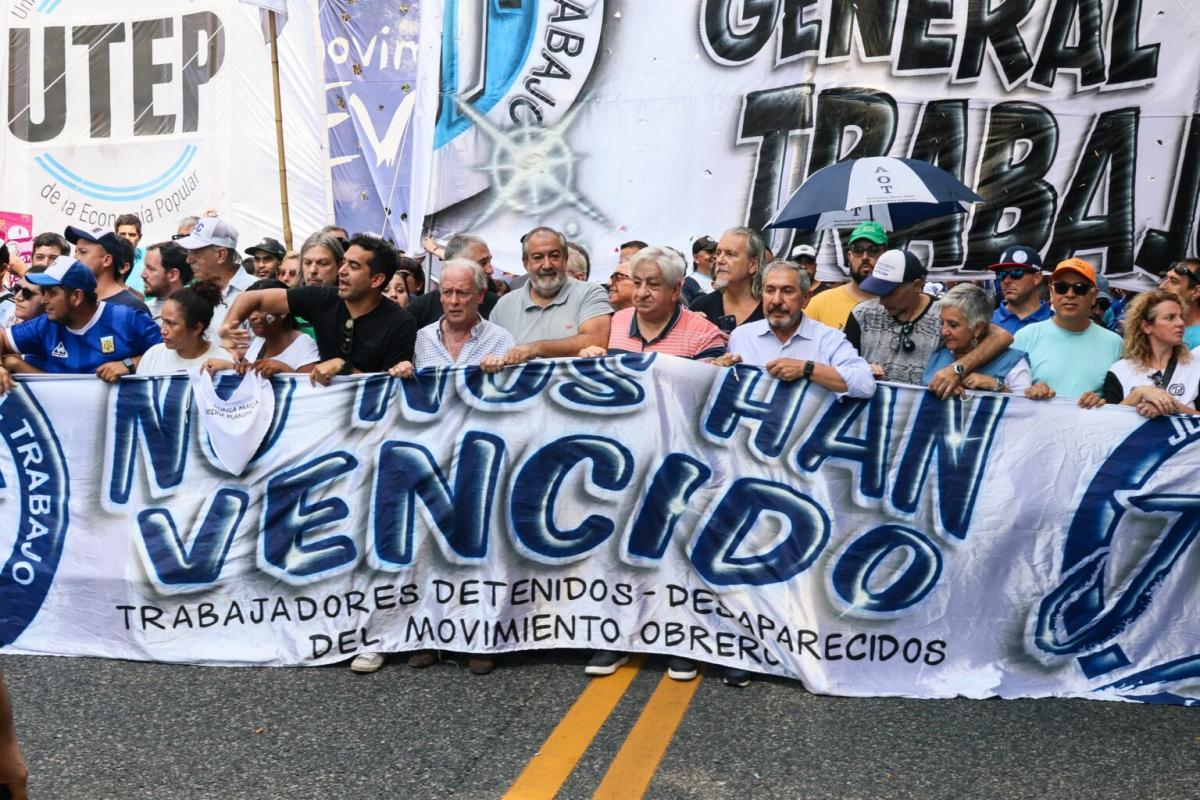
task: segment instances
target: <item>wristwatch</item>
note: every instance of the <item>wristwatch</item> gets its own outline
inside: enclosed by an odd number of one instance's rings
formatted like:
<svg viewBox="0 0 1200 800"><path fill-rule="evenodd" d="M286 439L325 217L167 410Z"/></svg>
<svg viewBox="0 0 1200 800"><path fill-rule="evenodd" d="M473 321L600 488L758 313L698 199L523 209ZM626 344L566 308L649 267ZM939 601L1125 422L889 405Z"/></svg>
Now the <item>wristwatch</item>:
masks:
<svg viewBox="0 0 1200 800"><path fill-rule="evenodd" d="M122 362L127 369L130 375L136 374L136 363L130 358L125 358Z"/></svg>
<svg viewBox="0 0 1200 800"><path fill-rule="evenodd" d="M807 380L811 378L815 368L814 362L807 359L803 371L803 378Z"/></svg>
<svg viewBox="0 0 1200 800"><path fill-rule="evenodd" d="M338 375L350 375L353 369L353 365L348 358L343 357L343 365L339 371Z"/></svg>
<svg viewBox="0 0 1200 800"><path fill-rule="evenodd" d="M966 373L965 369L962 365L958 363L953 363L952 367L956 375L960 381L965 377Z"/></svg>

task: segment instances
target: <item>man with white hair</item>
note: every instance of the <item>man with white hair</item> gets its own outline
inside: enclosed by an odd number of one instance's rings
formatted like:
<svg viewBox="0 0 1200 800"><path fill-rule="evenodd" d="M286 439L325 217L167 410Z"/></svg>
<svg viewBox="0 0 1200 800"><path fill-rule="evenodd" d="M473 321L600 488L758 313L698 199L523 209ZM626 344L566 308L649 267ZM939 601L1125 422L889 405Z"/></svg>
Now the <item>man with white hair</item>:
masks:
<svg viewBox="0 0 1200 800"><path fill-rule="evenodd" d="M633 305L616 313L613 319L607 348L590 347L580 352L580 356L591 357L613 354L652 351L692 359L713 359L725 353L726 335L702 314L683 308L679 305L686 267L680 255L664 247L651 246L638 251L628 263L633 287Z"/></svg>
<svg viewBox="0 0 1200 800"><path fill-rule="evenodd" d="M197 222L190 233L175 242L188 251L188 261L192 266L196 280L215 282L221 290L223 304L216 307L210 325L211 330L218 330L237 296L248 289L257 279L254 275L243 270L237 251L238 232L231 224L216 217L206 217Z"/></svg>
<svg viewBox="0 0 1200 800"><path fill-rule="evenodd" d="M467 259L480 265L487 278L492 274L492 262L493 256L486 241L479 236L467 233L453 235L447 242L441 257L444 265L457 259ZM411 299L408 309L415 319L420 329L440 319L444 311L440 291L435 288ZM487 320L500 295L490 290L485 293L483 301L479 308L479 313Z"/></svg>
<svg viewBox="0 0 1200 800"><path fill-rule="evenodd" d="M777 260L767 265L763 280L762 301L765 319L739 326L731 335L729 347L730 355L718 362L724 365L743 363L765 367L771 375L785 381L808 380L836 393L858 398L869 398L875 393L876 385L870 366L858 353L842 332L806 316L803 310L811 295L811 279L807 271L796 262Z"/></svg>

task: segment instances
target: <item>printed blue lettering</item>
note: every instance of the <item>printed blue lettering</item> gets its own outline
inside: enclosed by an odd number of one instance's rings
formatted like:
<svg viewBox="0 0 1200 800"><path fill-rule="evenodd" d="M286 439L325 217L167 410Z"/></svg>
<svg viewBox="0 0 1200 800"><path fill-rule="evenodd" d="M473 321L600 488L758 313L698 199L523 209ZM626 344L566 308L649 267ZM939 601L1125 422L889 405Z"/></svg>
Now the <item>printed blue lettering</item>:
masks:
<svg viewBox="0 0 1200 800"><path fill-rule="evenodd" d="M626 551L631 558L657 561L662 558L677 522L687 509L689 501L694 494L711 476L712 470L696 458L682 453L670 453L655 473L643 495L643 503L630 529Z"/></svg>
<svg viewBox="0 0 1200 800"><path fill-rule="evenodd" d="M184 479L188 458L190 430L191 394L187 375L173 377L118 381L108 416L109 450L105 465L108 504L119 506L129 503L136 461L136 452L140 443L143 457L151 468L150 475L156 496L166 495L179 487Z"/></svg>
<svg viewBox="0 0 1200 800"><path fill-rule="evenodd" d="M471 367L455 371L458 390L464 401L478 410L508 412L531 405L548 386L553 376L555 365L549 362L533 361L518 366L507 368L501 372L492 374L486 373L477 367Z"/></svg>
<svg viewBox="0 0 1200 800"><path fill-rule="evenodd" d="M940 521L945 532L960 539L966 538L978 491L984 475L988 454L1008 399L993 397L977 397L972 400L975 410L968 427L965 422L966 405L960 397L942 401L931 393L926 393L916 413L911 433L901 460L892 494L892 504L900 511L914 514L921 498L935 452L937 456L936 498Z"/></svg>
<svg viewBox="0 0 1200 800"><path fill-rule="evenodd" d="M452 555L463 562L478 561L486 557L493 503L505 448L503 440L492 434L472 431L465 435L457 453L453 492L430 451L420 445L387 441L380 449L373 496L374 500L370 528L374 537L374 553L381 567L405 567L412 563L415 551L414 536L417 520L417 498L423 503L434 526Z"/></svg>
<svg viewBox="0 0 1200 800"><path fill-rule="evenodd" d="M332 497L313 503L308 502L308 492L353 470L359 465L356 458L346 452L335 452L312 460L300 466L281 473L269 479L264 499L262 556L264 568L281 575L306 578L326 574L354 563L357 557L357 549L352 539L345 535L333 535L309 541L306 534L349 517L349 510L343 499Z"/></svg>
<svg viewBox="0 0 1200 800"><path fill-rule="evenodd" d="M187 545L180 536L171 511L165 508L152 508L141 511L137 518L147 564L163 588L196 587L215 583L219 578L231 545L250 502L248 492L222 487L212 498L201 513Z"/></svg>
<svg viewBox="0 0 1200 800"><path fill-rule="evenodd" d="M818 422L811 436L796 450L795 465L797 469L809 472L816 472L828 457L861 463L859 486L862 494L870 498L882 498L885 493L887 470L890 459L890 437L896 402L897 388L880 384L875 394L869 401L848 399L831 404ZM852 430L865 408L867 412L862 436L853 435Z"/></svg>
<svg viewBox="0 0 1200 800"><path fill-rule="evenodd" d="M577 559L606 541L616 528L613 520L593 513L573 529L563 531L555 524L554 515L557 498L566 477L580 461L591 461L590 483L602 490L619 491L627 486L633 475L633 457L629 450L615 440L589 435L563 437L543 447L529 457L518 471L512 485L510 507L511 527L517 547L531 558L553 562Z"/></svg>
<svg viewBox="0 0 1200 800"><path fill-rule="evenodd" d="M766 585L785 582L809 567L821 552L830 536L830 521L825 512L809 497L784 484L753 478L743 478L734 482L711 515L697 539L691 554L692 563L707 582L714 585ZM767 552L739 555L738 551L764 513L781 516L786 520L788 527L786 538Z"/></svg>
<svg viewBox="0 0 1200 800"><path fill-rule="evenodd" d="M793 428L809 383L805 381L788 382L775 380L760 368L738 365L727 371L705 417L702 429L707 438L718 443L730 439L739 424L748 424L757 431L750 441L751 451L764 460L776 458L780 455Z"/></svg>
<svg viewBox="0 0 1200 800"><path fill-rule="evenodd" d="M630 354L612 358L572 360L566 367L575 379L558 384L551 392L552 399L567 408L593 413L623 413L642 405L647 397L640 381L630 373L642 373L653 363L656 353Z"/></svg>
<svg viewBox="0 0 1200 800"><path fill-rule="evenodd" d="M836 595L855 610L881 613L894 612L912 606L924 598L936 584L942 571L942 558L939 550L927 536L913 529L893 524L886 524L868 531L850 544L838 558L830 578ZM901 549L906 550L909 556L900 569L887 569L884 565L891 558L897 558ZM872 588L872 577L881 569L890 576L887 586Z"/></svg>

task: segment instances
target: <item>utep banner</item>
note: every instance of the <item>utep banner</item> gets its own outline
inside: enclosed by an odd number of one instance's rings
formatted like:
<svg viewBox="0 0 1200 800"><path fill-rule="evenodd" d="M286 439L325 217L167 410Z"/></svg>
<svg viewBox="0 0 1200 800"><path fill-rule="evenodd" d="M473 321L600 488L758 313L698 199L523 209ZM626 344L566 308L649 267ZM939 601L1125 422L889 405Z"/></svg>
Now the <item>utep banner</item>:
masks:
<svg viewBox="0 0 1200 800"><path fill-rule="evenodd" d="M281 224L270 55L260 32L259 9L231 0L128 0L116 4L84 0L6 0L0 4L7 34L0 50L6 124L0 154L0 186L9 207L31 212L38 231L62 231L67 225L111 227L121 213L140 214L147 244L174 234L179 219L215 208L238 227L243 247L266 235L278 237ZM289 22L279 40L291 221L297 232L313 231L327 222L327 157L315 9L310 2L290 2Z"/></svg>
<svg viewBox="0 0 1200 800"><path fill-rule="evenodd" d="M236 477L215 466L184 377L124 379L112 387L90 378L26 381L1 402L0 640L9 652L97 656L220 665L328 664L365 649L494 652L560 647L655 651L797 678L815 692L850 695L1009 697L1052 695L1192 703L1200 696L1200 626L1194 594L1198 573L1200 427L1190 418L1147 421L1120 407L1082 412L1071 403L985 395L944 403L918 388L882 385L871 401L840 400L811 383L779 383L755 368L724 369L652 355L529 364L490 377L475 369L426 371L410 382L375 376L314 389L304 380L275 380L273 421L254 460Z"/></svg>
<svg viewBox="0 0 1200 800"><path fill-rule="evenodd" d="M986 199L969 214L904 232L896 238L930 251L935 269L987 265L1012 243L1038 247L1051 264L1074 254L1092 258L1108 273L1128 272L1135 264L1155 270L1197 249L1195 220L1200 189L1200 51L1195 47L1200 21L1191 4L1134 0L1015 0L999 3L922 0L671 0L660 2L548 0L508 3L446 1L444 26L424 28L423 37L441 36L442 75L430 213L438 233L469 229L487 236L502 268L520 270L515 233L538 223L555 225L592 250L602 279L616 262L615 245L634 237L683 249L693 237L743 223L762 228L804 178L842 158L891 154L928 160L955 174ZM798 243L819 244L816 235L777 231L769 238L777 254ZM819 240L825 264L841 257L828 234Z"/></svg>

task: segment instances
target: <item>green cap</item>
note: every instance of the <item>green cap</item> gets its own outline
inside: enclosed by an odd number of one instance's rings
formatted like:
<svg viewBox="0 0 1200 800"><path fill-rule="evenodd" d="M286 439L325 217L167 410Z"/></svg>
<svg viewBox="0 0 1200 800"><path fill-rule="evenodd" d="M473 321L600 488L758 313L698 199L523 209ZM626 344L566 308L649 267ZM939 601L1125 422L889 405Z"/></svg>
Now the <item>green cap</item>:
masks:
<svg viewBox="0 0 1200 800"><path fill-rule="evenodd" d="M874 221L866 221L854 228L848 240L851 243L858 239L866 239L878 245L887 245L888 241L886 232L882 225Z"/></svg>

